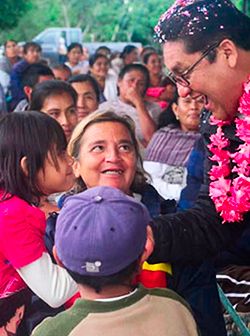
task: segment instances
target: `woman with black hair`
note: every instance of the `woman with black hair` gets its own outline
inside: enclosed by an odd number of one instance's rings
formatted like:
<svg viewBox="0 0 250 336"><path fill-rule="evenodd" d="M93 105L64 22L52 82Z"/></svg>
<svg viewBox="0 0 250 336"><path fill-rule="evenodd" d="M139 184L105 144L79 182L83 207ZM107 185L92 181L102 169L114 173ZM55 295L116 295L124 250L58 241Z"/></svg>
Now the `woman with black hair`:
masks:
<svg viewBox="0 0 250 336"><path fill-rule="evenodd" d="M116 98L117 96L117 82L116 77L108 73L110 65L108 57L102 54L95 54L90 57L89 62L89 67L90 67L89 71L91 75L98 83L100 91L100 102L112 100Z"/></svg>

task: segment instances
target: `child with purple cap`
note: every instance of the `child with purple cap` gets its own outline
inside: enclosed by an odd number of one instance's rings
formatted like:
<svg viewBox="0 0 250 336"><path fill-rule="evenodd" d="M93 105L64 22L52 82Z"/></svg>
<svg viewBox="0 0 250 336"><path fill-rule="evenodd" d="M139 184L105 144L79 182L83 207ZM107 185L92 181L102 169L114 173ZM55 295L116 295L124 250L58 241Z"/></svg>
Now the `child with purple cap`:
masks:
<svg viewBox="0 0 250 336"><path fill-rule="evenodd" d="M72 308L52 318L47 319L33 331L33 336L46 335L76 336L82 334L99 336L128 335L135 334L152 335L152 331L159 336L170 335L194 336L199 334L197 327L189 308L183 299L169 289L146 289L141 286L137 287L133 285L133 279L140 269L142 264L151 253L154 245L149 224L151 220L148 212L144 205L117 189L103 186L92 188L68 198L58 217L55 239L55 257L67 270L74 280L78 283L81 299L77 300Z"/></svg>

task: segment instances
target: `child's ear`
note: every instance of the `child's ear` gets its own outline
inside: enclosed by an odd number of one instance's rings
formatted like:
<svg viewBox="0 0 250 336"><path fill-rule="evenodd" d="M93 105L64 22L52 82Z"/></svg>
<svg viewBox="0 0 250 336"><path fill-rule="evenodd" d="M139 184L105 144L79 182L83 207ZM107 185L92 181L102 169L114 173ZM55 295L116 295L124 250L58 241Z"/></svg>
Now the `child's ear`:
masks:
<svg viewBox="0 0 250 336"><path fill-rule="evenodd" d="M25 156L21 158L20 163L20 167L23 172L25 176L28 176L29 172L28 173L27 160L27 156Z"/></svg>
<svg viewBox="0 0 250 336"><path fill-rule="evenodd" d="M57 254L56 248L54 244L53 249L54 250L52 250L54 258L56 262L59 266L64 267L63 263L62 263Z"/></svg>
<svg viewBox="0 0 250 336"><path fill-rule="evenodd" d="M155 243L154 241L152 229L151 228L149 224L147 227L147 237L144 249L144 251L141 257L140 263L143 264L144 261L146 261L153 251Z"/></svg>
<svg viewBox="0 0 250 336"><path fill-rule="evenodd" d="M79 178L80 176L80 164L78 160L74 159L74 161L72 165L73 172L76 178Z"/></svg>

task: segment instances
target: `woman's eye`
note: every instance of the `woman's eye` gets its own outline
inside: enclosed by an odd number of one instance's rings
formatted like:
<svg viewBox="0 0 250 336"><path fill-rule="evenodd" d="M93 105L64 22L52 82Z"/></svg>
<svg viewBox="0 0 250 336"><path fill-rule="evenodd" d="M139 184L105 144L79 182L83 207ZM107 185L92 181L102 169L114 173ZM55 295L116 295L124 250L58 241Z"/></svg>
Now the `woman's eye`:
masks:
<svg viewBox="0 0 250 336"><path fill-rule="evenodd" d="M104 147L105 146L99 145L95 146L90 150L93 152L99 152L103 151Z"/></svg>
<svg viewBox="0 0 250 336"><path fill-rule="evenodd" d="M119 151L126 152L130 152L131 150L131 146L126 144L122 145L120 145L119 149L121 150Z"/></svg>

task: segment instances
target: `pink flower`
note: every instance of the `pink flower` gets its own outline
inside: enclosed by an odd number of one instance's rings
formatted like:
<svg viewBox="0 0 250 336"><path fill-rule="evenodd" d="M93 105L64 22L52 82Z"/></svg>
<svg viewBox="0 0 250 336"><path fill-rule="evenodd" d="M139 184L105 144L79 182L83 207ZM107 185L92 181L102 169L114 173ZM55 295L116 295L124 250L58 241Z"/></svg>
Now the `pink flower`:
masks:
<svg viewBox="0 0 250 336"><path fill-rule="evenodd" d="M210 138L211 142L210 147L219 147L217 148L222 149L228 146L229 144L229 140L225 138L221 127L218 127L216 133L211 135Z"/></svg>
<svg viewBox="0 0 250 336"><path fill-rule="evenodd" d="M244 141L248 143L249 145L250 141L250 120L248 120L249 118L245 119L237 119L237 124L236 122L237 128L237 130L236 135Z"/></svg>
<svg viewBox="0 0 250 336"><path fill-rule="evenodd" d="M223 177L219 177L217 180L210 183L210 196L213 198L222 197L227 197L227 193L231 192L230 191L231 181L230 179L226 179Z"/></svg>
<svg viewBox="0 0 250 336"><path fill-rule="evenodd" d="M212 154L211 161L217 161L217 165L212 167L209 173L211 182L209 187L210 195L215 205L216 209L220 214L223 219L223 223L230 222L240 221L243 219L243 215L250 210L250 76L248 82L244 86L244 92L240 100L239 112L242 114L242 119L237 118L235 119L236 129L236 134L244 143L238 146L236 152L232 153L225 149L225 147L229 147L230 144L228 139L226 139L221 127L229 123L212 118L211 119L211 124L218 126L216 134L210 136L211 143L208 147L213 155ZM230 179L231 172L234 173L234 178ZM232 164L233 166L232 170L229 169Z"/></svg>
<svg viewBox="0 0 250 336"><path fill-rule="evenodd" d="M214 155L210 158L212 161L221 162L223 164L228 164L230 161L230 156L228 151L217 149L213 149L211 150Z"/></svg>
<svg viewBox="0 0 250 336"><path fill-rule="evenodd" d="M217 180L219 178L224 176L226 177L230 174L230 170L229 165L225 164L226 165L217 166L213 166L210 171L209 173L211 176L211 181Z"/></svg>

